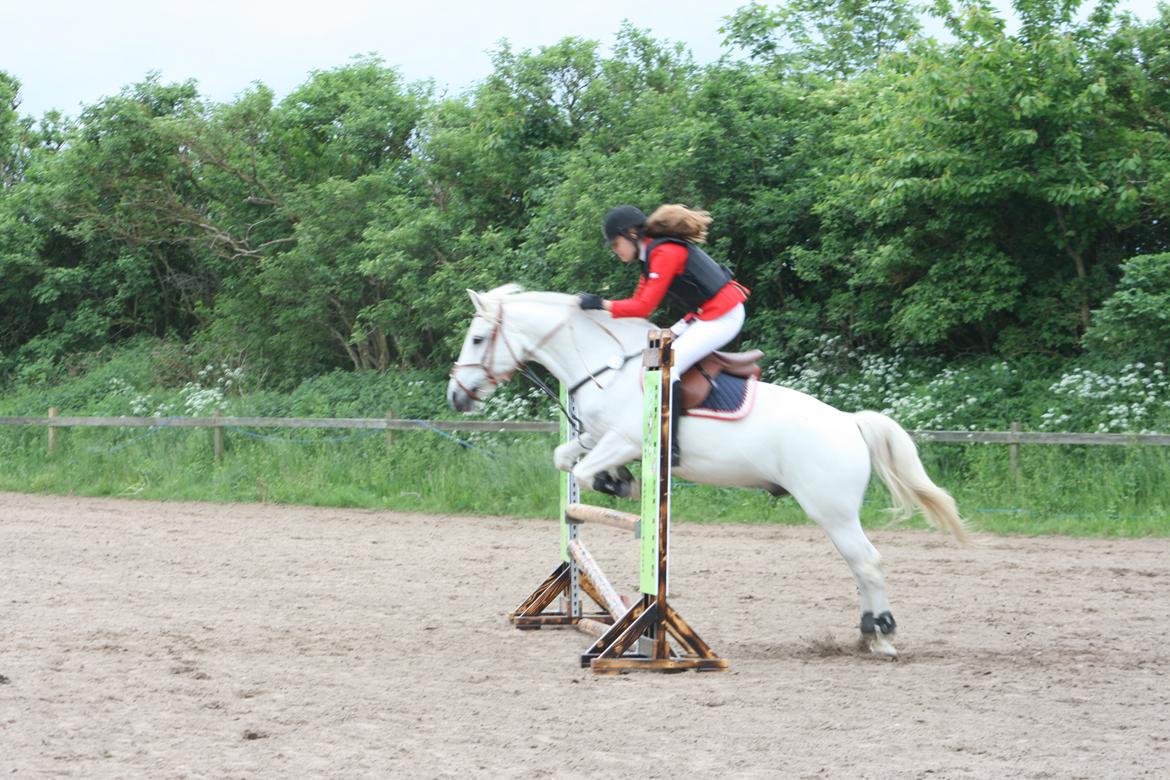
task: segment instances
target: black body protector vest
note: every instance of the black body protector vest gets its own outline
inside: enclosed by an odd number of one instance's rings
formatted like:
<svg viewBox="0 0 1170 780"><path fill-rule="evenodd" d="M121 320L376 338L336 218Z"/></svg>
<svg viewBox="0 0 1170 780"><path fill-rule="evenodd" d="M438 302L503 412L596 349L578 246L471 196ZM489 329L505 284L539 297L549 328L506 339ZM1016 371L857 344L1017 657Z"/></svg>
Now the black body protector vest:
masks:
<svg viewBox="0 0 1170 780"><path fill-rule="evenodd" d="M688 255L684 270L673 279L668 290L668 295L691 312L695 311L719 292L734 277L730 269L716 262L697 246L679 238L665 237L656 239L647 246L645 254L641 261L643 277L649 278L649 259L652 252L661 244L670 242L684 246L688 249Z"/></svg>

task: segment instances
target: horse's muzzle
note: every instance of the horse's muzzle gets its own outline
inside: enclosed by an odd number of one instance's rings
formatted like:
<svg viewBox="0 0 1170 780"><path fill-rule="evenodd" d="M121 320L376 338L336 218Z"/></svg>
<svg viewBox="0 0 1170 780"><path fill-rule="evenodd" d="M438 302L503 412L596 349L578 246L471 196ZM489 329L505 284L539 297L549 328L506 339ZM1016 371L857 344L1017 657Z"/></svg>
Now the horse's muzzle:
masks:
<svg viewBox="0 0 1170 780"><path fill-rule="evenodd" d="M475 403L475 399L465 390L461 387L455 381L451 381L448 388L447 397L450 406L456 411L463 413L470 411Z"/></svg>

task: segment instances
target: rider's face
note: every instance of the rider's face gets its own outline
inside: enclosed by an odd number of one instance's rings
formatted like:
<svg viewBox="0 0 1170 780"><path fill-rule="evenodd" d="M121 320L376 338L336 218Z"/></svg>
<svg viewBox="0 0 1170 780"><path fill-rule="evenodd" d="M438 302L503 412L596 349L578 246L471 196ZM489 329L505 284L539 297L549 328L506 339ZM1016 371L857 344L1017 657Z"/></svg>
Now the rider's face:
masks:
<svg viewBox="0 0 1170 780"><path fill-rule="evenodd" d="M623 234L615 237L610 244L612 250L619 258L622 262L629 263L636 259L638 255L638 248L635 240L631 237Z"/></svg>

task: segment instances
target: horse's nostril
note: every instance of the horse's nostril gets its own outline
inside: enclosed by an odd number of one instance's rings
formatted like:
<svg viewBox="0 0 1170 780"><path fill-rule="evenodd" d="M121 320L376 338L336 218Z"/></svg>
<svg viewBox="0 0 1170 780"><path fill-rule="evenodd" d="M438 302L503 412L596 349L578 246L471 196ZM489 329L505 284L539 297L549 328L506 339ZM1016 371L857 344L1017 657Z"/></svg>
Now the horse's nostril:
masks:
<svg viewBox="0 0 1170 780"><path fill-rule="evenodd" d="M448 400L451 407L460 412L464 412L470 409L471 405L471 400L465 391L457 388L452 388L448 394Z"/></svg>

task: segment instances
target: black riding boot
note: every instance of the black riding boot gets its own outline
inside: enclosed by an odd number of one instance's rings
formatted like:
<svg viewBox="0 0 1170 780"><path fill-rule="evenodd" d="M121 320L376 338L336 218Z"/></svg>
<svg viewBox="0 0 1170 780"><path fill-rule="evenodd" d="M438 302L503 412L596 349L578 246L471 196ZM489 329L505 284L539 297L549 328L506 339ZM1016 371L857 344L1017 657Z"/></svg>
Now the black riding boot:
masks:
<svg viewBox="0 0 1170 780"><path fill-rule="evenodd" d="M679 435L680 429L680 420L683 404L681 379L672 381L671 390L671 425L672 429L671 444L671 467L677 467L680 463Z"/></svg>

